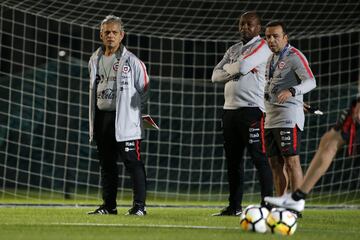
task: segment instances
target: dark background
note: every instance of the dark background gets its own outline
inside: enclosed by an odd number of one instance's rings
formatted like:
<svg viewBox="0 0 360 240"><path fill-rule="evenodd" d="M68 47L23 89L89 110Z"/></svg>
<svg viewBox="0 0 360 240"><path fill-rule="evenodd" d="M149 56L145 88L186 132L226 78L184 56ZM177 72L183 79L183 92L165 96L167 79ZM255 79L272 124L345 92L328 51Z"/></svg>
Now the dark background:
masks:
<svg viewBox="0 0 360 240"><path fill-rule="evenodd" d="M0 90L0 186L7 188L41 189L63 193L68 196L99 190L99 175L95 148L88 145L88 77L87 62L92 52L100 45L98 24L109 13L123 17L126 31L125 45L146 64L151 80L151 95L147 110L155 119L162 131L149 130L142 147L147 169L150 191L169 194L178 193L192 193L218 196L227 193L221 133L219 129L223 100L223 87L210 82L213 68L221 59L226 49L238 40L237 21L239 15L246 10L258 9L264 23L274 18L283 19L288 23L291 44L301 50L308 59L317 81L318 88L305 96L305 101L321 108L327 114L320 117L308 116L302 144L302 161L305 169L314 153L320 137L336 120L340 110L347 107L356 94L359 75L359 3L350 1L348 5L324 5L312 3L284 3L280 6L254 1L245 5L228 2L224 4L214 1L176 1L177 7L167 7L170 1L156 1L157 7L144 5L139 1L122 1L99 7L95 1L69 1L61 5L55 1L4 1L1 5ZM359 184L359 157L346 157L342 151L338 158L348 159L344 162L333 164L331 174L322 179L323 191L341 191L346 184L346 190L356 190ZM246 161L247 172L246 187L258 193L258 185L253 183L254 172L251 162ZM121 188L131 188L121 165ZM64 58L57 55L60 50L66 51Z"/></svg>

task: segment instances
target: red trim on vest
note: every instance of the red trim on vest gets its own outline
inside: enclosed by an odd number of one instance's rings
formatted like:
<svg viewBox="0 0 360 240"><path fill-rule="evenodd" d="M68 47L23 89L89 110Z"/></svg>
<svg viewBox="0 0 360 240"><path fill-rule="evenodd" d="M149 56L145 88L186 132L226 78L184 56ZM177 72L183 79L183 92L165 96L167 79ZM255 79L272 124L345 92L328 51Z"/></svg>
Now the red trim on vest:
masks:
<svg viewBox="0 0 360 240"><path fill-rule="evenodd" d="M252 55L258 51L266 42L264 39L261 39L261 42L258 47L257 47L250 53L243 58L244 59Z"/></svg>
<svg viewBox="0 0 360 240"><path fill-rule="evenodd" d="M307 72L311 79L312 78L314 77L312 72L306 60L300 52L296 48L292 47L291 49L300 59Z"/></svg>
<svg viewBox="0 0 360 240"><path fill-rule="evenodd" d="M144 91L146 91L148 87L148 80L147 76L146 69L143 62L140 61L141 66L143 70L144 78Z"/></svg>

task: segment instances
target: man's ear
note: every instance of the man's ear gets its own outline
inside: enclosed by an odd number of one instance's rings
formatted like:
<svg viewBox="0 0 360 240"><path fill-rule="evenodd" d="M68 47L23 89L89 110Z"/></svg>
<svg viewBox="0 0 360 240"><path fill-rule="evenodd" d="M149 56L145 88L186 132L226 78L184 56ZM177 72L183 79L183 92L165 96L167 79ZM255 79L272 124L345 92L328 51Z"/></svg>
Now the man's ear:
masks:
<svg viewBox="0 0 360 240"><path fill-rule="evenodd" d="M256 30L259 35L261 31L261 25L259 24L257 25L256 26Z"/></svg>
<svg viewBox="0 0 360 240"><path fill-rule="evenodd" d="M288 34L285 34L284 37L288 42L289 38L288 40Z"/></svg>

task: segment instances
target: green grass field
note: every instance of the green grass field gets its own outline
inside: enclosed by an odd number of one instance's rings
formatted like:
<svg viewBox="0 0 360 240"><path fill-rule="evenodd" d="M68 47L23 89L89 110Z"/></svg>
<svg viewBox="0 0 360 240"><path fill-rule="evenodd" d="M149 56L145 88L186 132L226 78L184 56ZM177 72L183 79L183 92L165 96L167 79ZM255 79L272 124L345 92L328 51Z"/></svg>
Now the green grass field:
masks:
<svg viewBox="0 0 360 240"><path fill-rule="evenodd" d="M118 208L119 214L115 216L101 215L103 216L87 215L86 212L93 209L88 207L15 207L1 206L0 211L0 239L8 240L23 239L88 239L164 239L168 240L211 239L283 239L287 237L273 235L269 233L265 234L248 233L240 230L238 217L212 217L211 214L218 211L218 208L192 207L185 208L173 207L149 207L147 217L123 216L128 208L122 207ZM360 210L334 210L327 209L317 210L309 209L304 212L304 217L298 221L298 229L290 239L312 239L341 240L358 238L360 221Z"/></svg>

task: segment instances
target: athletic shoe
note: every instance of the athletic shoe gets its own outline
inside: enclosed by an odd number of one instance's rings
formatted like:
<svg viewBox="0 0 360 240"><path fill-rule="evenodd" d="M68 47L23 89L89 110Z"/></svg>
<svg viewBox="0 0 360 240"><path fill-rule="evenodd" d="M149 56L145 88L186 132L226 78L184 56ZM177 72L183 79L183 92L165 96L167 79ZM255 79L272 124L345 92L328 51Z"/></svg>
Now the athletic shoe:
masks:
<svg viewBox="0 0 360 240"><path fill-rule="evenodd" d="M304 210L305 202L304 198L297 201L293 199L291 195L293 193L285 193L283 196L279 197L265 197L264 200L269 203L275 206L284 208L298 212L300 212Z"/></svg>
<svg viewBox="0 0 360 240"><path fill-rule="evenodd" d="M128 210L128 212L124 215L130 215L141 216L145 216L147 214L146 209L145 207L137 204L135 204L132 208Z"/></svg>
<svg viewBox="0 0 360 240"><path fill-rule="evenodd" d="M289 209L287 209L298 217L296 218L302 218L303 217L302 213L294 210Z"/></svg>
<svg viewBox="0 0 360 240"><path fill-rule="evenodd" d="M109 208L104 205L101 205L100 207L93 211L87 213L89 214L104 215L109 214L116 215L117 213L117 209L115 208Z"/></svg>
<svg viewBox="0 0 360 240"><path fill-rule="evenodd" d="M242 212L242 209L233 209L233 208L229 206L223 209L218 213L212 214L212 216L240 216Z"/></svg>
<svg viewBox="0 0 360 240"><path fill-rule="evenodd" d="M267 210L271 211L273 207L272 205L264 201L263 200L260 204L261 207L263 207L267 208Z"/></svg>

